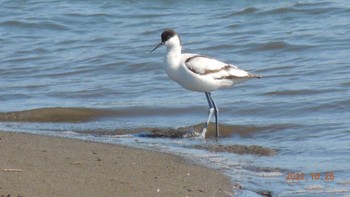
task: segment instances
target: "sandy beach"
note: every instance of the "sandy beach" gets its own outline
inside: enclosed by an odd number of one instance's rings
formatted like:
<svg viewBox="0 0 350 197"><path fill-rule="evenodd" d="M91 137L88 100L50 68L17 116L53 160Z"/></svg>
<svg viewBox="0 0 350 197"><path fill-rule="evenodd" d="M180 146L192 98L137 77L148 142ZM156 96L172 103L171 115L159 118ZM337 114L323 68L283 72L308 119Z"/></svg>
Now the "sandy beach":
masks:
<svg viewBox="0 0 350 197"><path fill-rule="evenodd" d="M99 143L54 137L41 136L29 134L0 132L0 196L22 197L34 196L153 196L232 196L232 185L229 178L214 170L194 164L178 156L171 155L138 149L124 147L117 145Z"/></svg>

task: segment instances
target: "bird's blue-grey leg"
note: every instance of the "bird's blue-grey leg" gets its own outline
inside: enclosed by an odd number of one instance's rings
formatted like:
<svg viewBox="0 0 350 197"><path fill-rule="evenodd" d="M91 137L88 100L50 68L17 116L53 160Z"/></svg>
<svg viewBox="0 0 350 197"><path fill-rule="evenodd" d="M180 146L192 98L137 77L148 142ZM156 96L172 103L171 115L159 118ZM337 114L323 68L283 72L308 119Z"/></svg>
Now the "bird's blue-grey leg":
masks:
<svg viewBox="0 0 350 197"><path fill-rule="evenodd" d="M205 93L208 103L209 107L208 119L204 126L203 131L202 129L201 137L205 138L205 134L206 134L209 123L213 113L215 112L215 110L213 106L212 101L210 97L210 93L205 92L207 93Z"/></svg>
<svg viewBox="0 0 350 197"><path fill-rule="evenodd" d="M216 137L219 137L219 123L218 125L219 121L219 117L218 114L219 116L219 111L212 97L211 98L211 93L208 93L209 98L211 101L213 108L214 106L214 111L216 126Z"/></svg>

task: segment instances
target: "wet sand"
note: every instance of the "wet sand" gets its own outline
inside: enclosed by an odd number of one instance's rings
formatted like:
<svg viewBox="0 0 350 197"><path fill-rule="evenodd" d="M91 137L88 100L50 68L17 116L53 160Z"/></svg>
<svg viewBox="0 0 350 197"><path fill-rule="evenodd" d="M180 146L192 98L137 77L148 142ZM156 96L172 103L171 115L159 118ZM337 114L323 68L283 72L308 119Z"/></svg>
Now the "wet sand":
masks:
<svg viewBox="0 0 350 197"><path fill-rule="evenodd" d="M125 196L233 196L232 185L229 178L214 170L196 165L180 157L161 153L124 147L116 145L98 143L62 138L41 136L28 134L0 132L0 195L15 197L24 196Z"/></svg>

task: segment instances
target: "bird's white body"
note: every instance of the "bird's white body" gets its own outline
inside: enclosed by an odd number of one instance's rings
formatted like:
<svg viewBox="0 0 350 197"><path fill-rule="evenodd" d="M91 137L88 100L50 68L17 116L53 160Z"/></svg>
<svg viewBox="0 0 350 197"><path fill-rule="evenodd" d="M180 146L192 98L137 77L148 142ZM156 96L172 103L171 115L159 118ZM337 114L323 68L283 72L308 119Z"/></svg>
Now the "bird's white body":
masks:
<svg viewBox="0 0 350 197"><path fill-rule="evenodd" d="M250 78L259 76L257 76L240 69L235 66L225 63L209 57L203 56L196 54L192 54L188 53L182 54L181 49L182 49L179 37L177 35L169 39L165 45L167 46L167 50L165 58L166 64L163 66L168 76L179 84L184 88L192 91L203 92L211 92L220 88L229 87L233 85L244 81Z"/></svg>
<svg viewBox="0 0 350 197"><path fill-rule="evenodd" d="M180 39L176 32L170 29L166 29L161 36L161 42L151 51L153 51L162 45L166 45L167 49L165 58L166 64L164 64L164 69L168 76L179 84L184 88L193 91L205 93L209 107L209 112L208 119L204 127L200 136L204 138L213 112L215 114L216 126L216 136L219 136L218 114L218 110L212 97L211 96L211 92L220 88L229 87L246 80L250 78L260 78L258 75L252 74L240 69L237 67L217 60L209 57L196 54L190 54L188 53L182 54L182 47Z"/></svg>
<svg viewBox="0 0 350 197"><path fill-rule="evenodd" d="M193 54L181 54L181 55L178 59L173 57L168 57L172 55L168 54L166 57L166 64L163 65L165 71L169 77L170 78L175 81L179 84L184 88L192 91L205 92L210 92L215 90L220 86L219 82L212 80L209 78L205 76L201 76L194 73L187 68L186 67L183 62L184 62L185 56L189 56Z"/></svg>

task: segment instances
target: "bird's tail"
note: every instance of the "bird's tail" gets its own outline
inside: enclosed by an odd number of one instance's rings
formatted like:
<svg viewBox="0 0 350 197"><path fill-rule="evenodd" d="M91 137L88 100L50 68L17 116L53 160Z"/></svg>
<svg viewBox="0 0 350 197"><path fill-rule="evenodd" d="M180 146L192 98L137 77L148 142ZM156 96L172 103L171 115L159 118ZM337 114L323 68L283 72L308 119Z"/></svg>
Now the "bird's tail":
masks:
<svg viewBox="0 0 350 197"><path fill-rule="evenodd" d="M262 77L262 76L251 73L248 73L248 77L251 78L257 78L261 79Z"/></svg>

